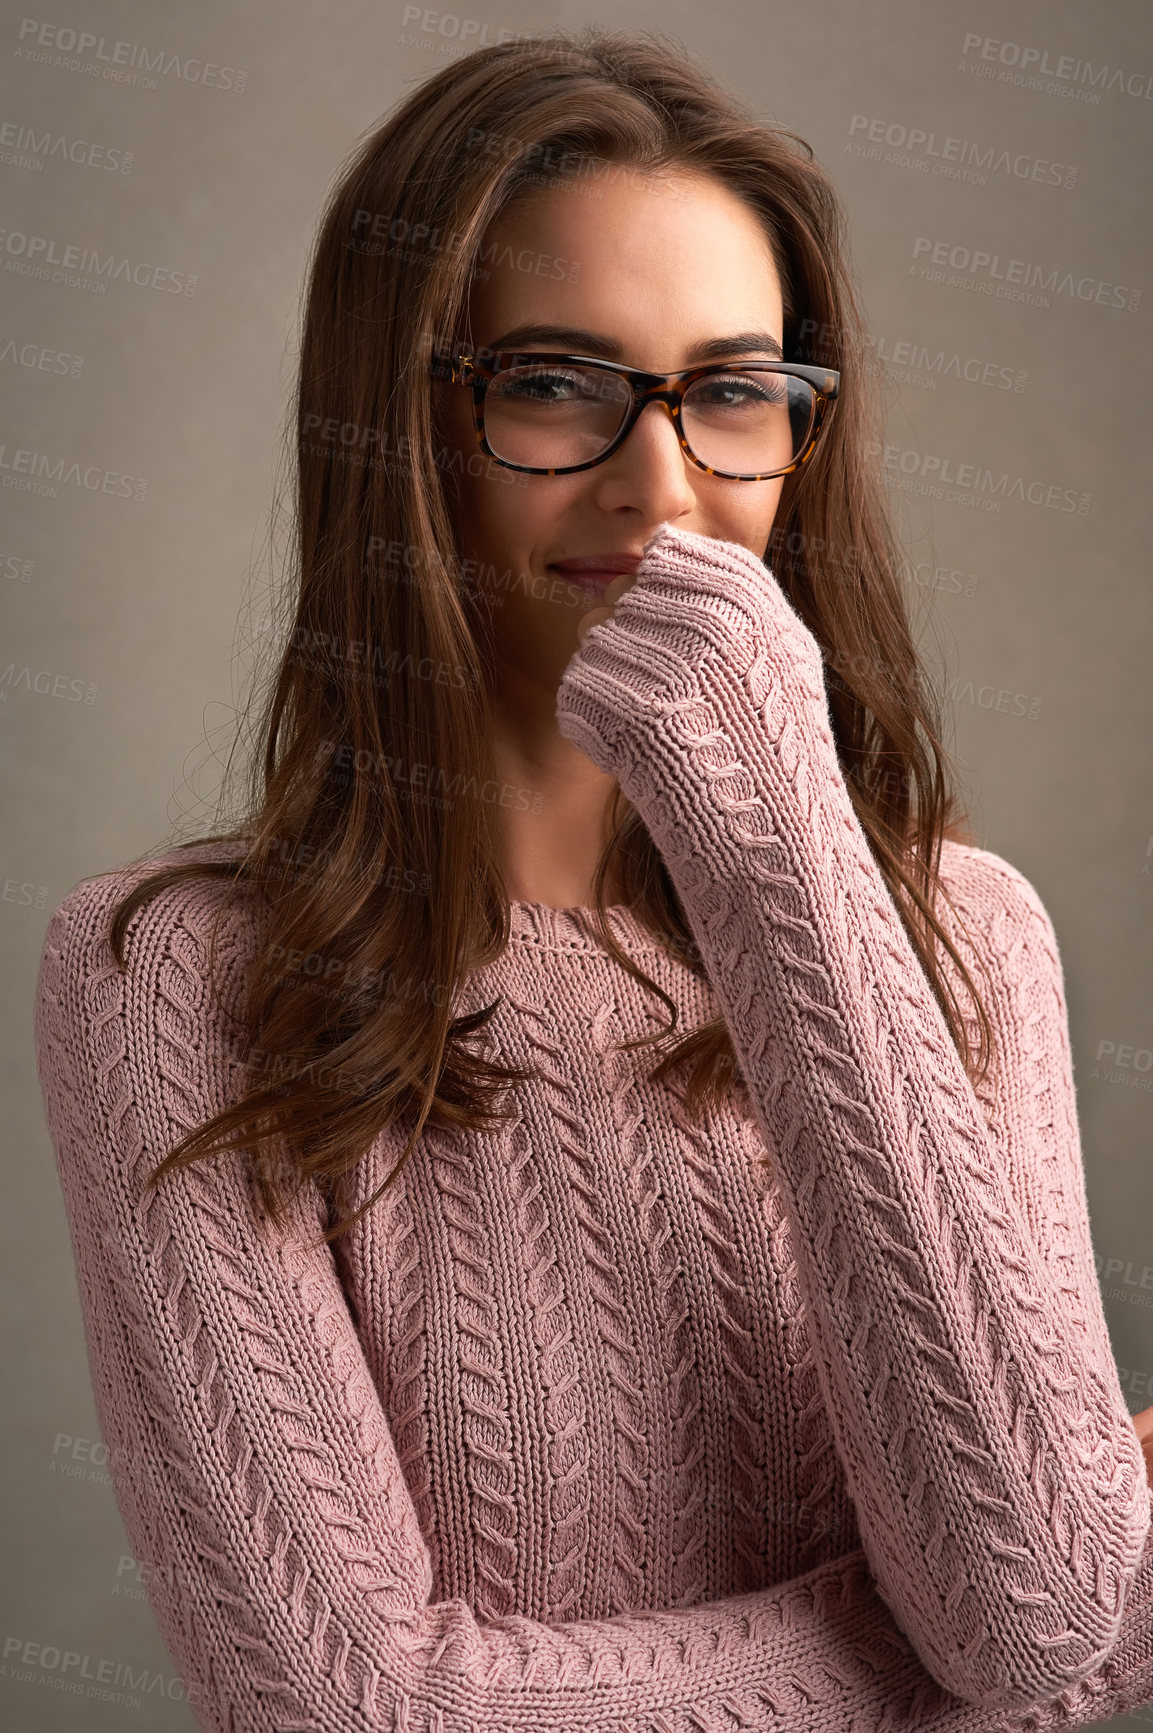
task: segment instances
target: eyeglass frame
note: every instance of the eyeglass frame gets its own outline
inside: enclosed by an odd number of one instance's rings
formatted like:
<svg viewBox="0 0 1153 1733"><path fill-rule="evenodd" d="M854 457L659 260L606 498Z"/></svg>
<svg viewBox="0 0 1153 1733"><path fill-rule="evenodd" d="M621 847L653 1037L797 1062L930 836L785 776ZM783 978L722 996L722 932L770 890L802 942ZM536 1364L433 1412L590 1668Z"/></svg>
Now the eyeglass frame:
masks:
<svg viewBox="0 0 1153 1733"><path fill-rule="evenodd" d="M542 475L566 475L590 469L609 459L623 443L650 402L666 403L684 455L700 470L725 479L744 480L772 479L793 473L811 457L828 408L839 393L840 372L819 366L760 358L750 361L709 363L668 373L656 373L593 357L584 357L563 352L506 350L469 353L459 350L430 361L430 377L472 388L473 414L480 449L495 463L522 473ZM485 430L483 404L489 385L499 372L531 362L588 366L617 375L631 388L632 402L616 435L605 449L587 462L560 468L544 468L517 464L498 456L490 447ZM746 475L717 469L702 462L691 449L684 430L681 411L685 393L699 378L730 371L769 371L803 379L814 391L813 421L803 451L784 469Z"/></svg>

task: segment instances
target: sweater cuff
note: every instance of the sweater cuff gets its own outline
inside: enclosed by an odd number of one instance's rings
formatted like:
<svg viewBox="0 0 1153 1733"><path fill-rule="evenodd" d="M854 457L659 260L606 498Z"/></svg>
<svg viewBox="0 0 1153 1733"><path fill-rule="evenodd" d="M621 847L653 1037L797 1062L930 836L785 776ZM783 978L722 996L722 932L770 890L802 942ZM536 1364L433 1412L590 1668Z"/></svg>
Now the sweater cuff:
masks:
<svg viewBox="0 0 1153 1733"><path fill-rule="evenodd" d="M618 777L626 794L644 788L651 749L669 734L673 717L715 694L717 683L709 668L723 668L725 688L736 682L759 710L771 692L808 711L811 723L831 742L821 648L766 564L744 546L661 525L647 543L633 583L617 601L612 618L593 626L565 669L557 693L557 729L605 771Z"/></svg>
<svg viewBox="0 0 1153 1733"><path fill-rule="evenodd" d="M771 644L792 657L820 655L819 647L766 562L742 544L709 537L662 523L645 545L633 590L664 598L686 627L696 629L717 648L751 659L759 645Z"/></svg>

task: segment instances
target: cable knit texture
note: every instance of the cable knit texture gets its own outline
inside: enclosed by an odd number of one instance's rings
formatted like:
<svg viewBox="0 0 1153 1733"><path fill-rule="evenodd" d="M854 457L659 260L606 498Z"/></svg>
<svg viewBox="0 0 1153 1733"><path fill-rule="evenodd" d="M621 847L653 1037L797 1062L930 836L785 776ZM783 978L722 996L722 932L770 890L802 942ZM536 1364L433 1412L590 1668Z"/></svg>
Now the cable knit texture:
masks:
<svg viewBox="0 0 1153 1733"><path fill-rule="evenodd" d="M502 998L483 1050L540 1075L505 1095L510 1121L470 1137L426 1129L400 1177L351 1233L318 1248L327 1213L312 1187L297 1197L284 1238L269 1227L239 1157L214 1156L143 1191L148 1172L179 1137L240 1094L243 975L263 916L237 908L221 923L221 994L208 992L208 946L219 886L164 891L133 916L123 975L107 947L108 911L152 861L82 882L51 917L35 1007L38 1067L71 1230L96 1405L127 1534L201 1727L214 1733L707 1733L1081 1727L1153 1700L1153 1562L1145 1462L1118 1383L1093 1263L1060 961L1052 924L1033 886L995 853L947 842L941 868L962 920L939 911L981 987L998 1039L999 1068L974 1093L850 802L832 742L820 651L766 566L741 547L661 526L630 588L568 664L557 697L560 730L621 782L666 859L709 972L702 982L622 905L610 917L623 945L677 1002L682 1029L722 1014L742 1072L725 1108L688 1117L683 1074L654 1087L652 1050L622 1055L613 1044L662 1025L665 1011L600 946L589 912L514 902L509 948L462 988L457 1015ZM395 1166L412 1121L380 1134L355 1174L355 1208Z"/></svg>

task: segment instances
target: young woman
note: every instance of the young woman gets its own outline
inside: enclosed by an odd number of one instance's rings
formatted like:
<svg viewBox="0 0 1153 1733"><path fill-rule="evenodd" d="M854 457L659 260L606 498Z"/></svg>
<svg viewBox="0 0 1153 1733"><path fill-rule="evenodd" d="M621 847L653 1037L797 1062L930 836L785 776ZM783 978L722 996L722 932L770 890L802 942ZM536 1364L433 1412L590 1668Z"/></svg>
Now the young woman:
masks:
<svg viewBox="0 0 1153 1733"><path fill-rule="evenodd" d="M267 718L263 779L234 830L78 886L51 920L37 1001L38 1062L71 1225L98 1410L127 1532L201 1725L215 1730L690 1729L993 1728L1084 1724L1153 1698L1153 1571L1143 1453L1119 1386L1093 1267L1060 959L1045 906L1015 867L962 837L868 443L878 415L833 187L796 136L757 123L660 39L588 31L485 48L432 77L355 153L329 202L312 263L298 386L298 595Z"/></svg>

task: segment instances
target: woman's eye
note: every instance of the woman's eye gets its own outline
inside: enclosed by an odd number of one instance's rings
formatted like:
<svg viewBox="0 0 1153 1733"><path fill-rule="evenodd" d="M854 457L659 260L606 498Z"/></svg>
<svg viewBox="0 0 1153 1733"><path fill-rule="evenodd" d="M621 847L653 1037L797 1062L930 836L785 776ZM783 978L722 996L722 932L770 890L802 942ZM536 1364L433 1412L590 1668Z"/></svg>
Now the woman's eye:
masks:
<svg viewBox="0 0 1153 1733"><path fill-rule="evenodd" d="M778 376L734 374L725 376L714 376L692 388L694 396L710 405L723 406L734 404L738 406L744 403L777 404L785 400L787 389L785 381Z"/></svg>
<svg viewBox="0 0 1153 1733"><path fill-rule="evenodd" d="M576 374L556 370L539 370L532 373L513 376L501 382L502 394L542 401L558 401L568 397L582 395L583 380Z"/></svg>

